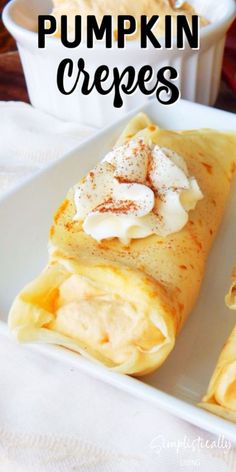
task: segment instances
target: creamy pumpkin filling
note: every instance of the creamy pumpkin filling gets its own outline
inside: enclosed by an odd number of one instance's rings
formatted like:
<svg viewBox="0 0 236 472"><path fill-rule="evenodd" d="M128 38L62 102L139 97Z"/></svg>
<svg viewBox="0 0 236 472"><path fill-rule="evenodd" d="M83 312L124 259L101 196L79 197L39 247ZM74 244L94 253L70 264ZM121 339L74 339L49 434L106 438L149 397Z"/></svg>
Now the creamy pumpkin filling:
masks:
<svg viewBox="0 0 236 472"><path fill-rule="evenodd" d="M128 0L118 0L120 1L109 0L53 0L53 13L59 24L59 21L62 15L67 15L69 35L73 38L75 31L75 15L81 15L84 19L89 15L95 15L99 24L100 24L105 14L106 15L113 15L113 31L115 39L117 35L117 19L119 15L131 15L137 19L139 19L136 33L132 35L132 39L137 39L140 34L140 19L141 15L145 15L149 18L154 15L159 15L158 25L153 29L155 34L159 35L159 37L165 37L165 15L172 15L174 22L174 32L176 29L176 19L178 15L185 15L190 23L193 14L197 14L194 8L187 2L183 2L181 8L174 8L174 2L167 0ZM200 16L200 26L206 26L209 22L204 17ZM60 36L61 33L59 29L57 36ZM86 32L86 25L85 27L85 34Z"/></svg>
<svg viewBox="0 0 236 472"><path fill-rule="evenodd" d="M146 313L139 309L139 305L123 299L120 295L102 292L91 280L79 275L72 275L61 284L58 290L58 297L55 304L54 319L47 326L48 329L55 331L68 337L81 342L89 347L97 350L115 363L120 363L125 361L130 353L135 347L143 351L149 351L162 342L165 338L161 332L146 315Z"/></svg>

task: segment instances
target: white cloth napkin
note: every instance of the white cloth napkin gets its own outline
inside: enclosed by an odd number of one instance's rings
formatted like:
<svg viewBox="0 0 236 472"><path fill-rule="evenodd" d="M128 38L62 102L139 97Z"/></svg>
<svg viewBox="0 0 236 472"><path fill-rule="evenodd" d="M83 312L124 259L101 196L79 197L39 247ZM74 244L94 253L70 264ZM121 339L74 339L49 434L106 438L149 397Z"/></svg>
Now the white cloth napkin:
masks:
<svg viewBox="0 0 236 472"><path fill-rule="evenodd" d="M2 330L0 334L0 472L159 472L186 471L217 472L234 471L236 467L236 448L221 437L221 446L216 447L217 438L144 402L115 389L84 374L74 367L42 355L26 346L20 346ZM17 182L74 147L82 139L92 133L91 129L74 124L61 122L34 109L28 105L20 103L0 103L0 192L4 191Z"/></svg>
<svg viewBox="0 0 236 472"><path fill-rule="evenodd" d="M94 129L87 126L83 126L73 123L64 122L37 110L25 103L17 102L0 102L0 194L25 178L74 148L84 139L91 135Z"/></svg>

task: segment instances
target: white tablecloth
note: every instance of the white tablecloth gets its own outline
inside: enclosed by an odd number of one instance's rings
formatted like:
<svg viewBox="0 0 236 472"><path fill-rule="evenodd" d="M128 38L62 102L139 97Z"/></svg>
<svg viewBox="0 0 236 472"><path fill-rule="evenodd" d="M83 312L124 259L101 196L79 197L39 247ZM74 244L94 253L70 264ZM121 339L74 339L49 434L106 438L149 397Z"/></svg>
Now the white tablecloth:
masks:
<svg viewBox="0 0 236 472"><path fill-rule="evenodd" d="M170 472L186 471L217 472L234 471L236 467L236 448L224 438L220 439L166 413L149 404L125 394L82 373L78 369L45 356L24 346L19 345L7 335L0 333L0 472L130 472ZM0 193L5 191L21 179L55 159L78 144L80 140L92 133L92 129L74 124L64 123L35 110L26 104L1 102L0 107Z"/></svg>

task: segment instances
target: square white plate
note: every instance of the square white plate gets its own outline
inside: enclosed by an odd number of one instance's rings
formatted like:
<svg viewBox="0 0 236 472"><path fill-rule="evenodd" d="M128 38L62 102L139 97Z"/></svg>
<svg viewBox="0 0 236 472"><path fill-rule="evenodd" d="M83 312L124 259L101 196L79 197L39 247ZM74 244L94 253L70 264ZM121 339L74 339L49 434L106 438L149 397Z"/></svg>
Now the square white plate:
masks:
<svg viewBox="0 0 236 472"><path fill-rule="evenodd" d="M196 404L205 392L221 349L236 321L234 314L225 307L224 297L228 288L233 264L236 263L236 184L234 183L224 221L208 261L206 274L198 302L177 341L175 348L163 366L153 374L139 380L114 373L71 352L54 346L36 346L46 355L52 355L79 366L83 371L130 393L153 403L194 424L214 433L224 435L236 442L236 425L219 418L198 408ZM4 197L0 202L0 322L0 330L7 333L6 321L9 308L14 297L20 289L43 269L47 260L47 236L53 214L69 188L81 178L112 146L126 123L139 109L131 113L123 120L99 133L66 156ZM183 101L171 107L161 106L155 99L141 109L162 127L176 129L207 127L221 129L236 130L236 116L225 112Z"/></svg>

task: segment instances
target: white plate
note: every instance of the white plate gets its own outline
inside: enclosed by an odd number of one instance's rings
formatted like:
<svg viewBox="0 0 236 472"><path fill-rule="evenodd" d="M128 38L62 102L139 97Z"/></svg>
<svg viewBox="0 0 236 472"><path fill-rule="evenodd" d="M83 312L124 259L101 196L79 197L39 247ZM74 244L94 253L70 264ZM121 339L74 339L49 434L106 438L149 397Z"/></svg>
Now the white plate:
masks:
<svg viewBox="0 0 236 472"><path fill-rule="evenodd" d="M83 371L115 386L153 403L194 424L214 433L224 435L232 440L236 441L236 425L219 418L195 406L205 392L221 349L235 323L235 315L224 306L224 296L228 288L232 266L236 261L235 237L236 233L236 186L234 183L224 221L207 264L207 270L199 300L177 341L175 348L163 366L153 374L140 380L114 373L73 353L57 347L42 346L36 347L47 355L51 355L79 366ZM1 331L7 332L6 321L9 308L14 297L24 284L34 278L44 266L47 260L47 236L53 213L70 187L80 179L111 147L126 123L135 114L135 110L116 124L104 130L53 165L9 194L0 201L0 303ZM225 112L182 101L172 107L161 106L154 100L143 108L160 126L176 129L206 127L236 130L236 116Z"/></svg>

